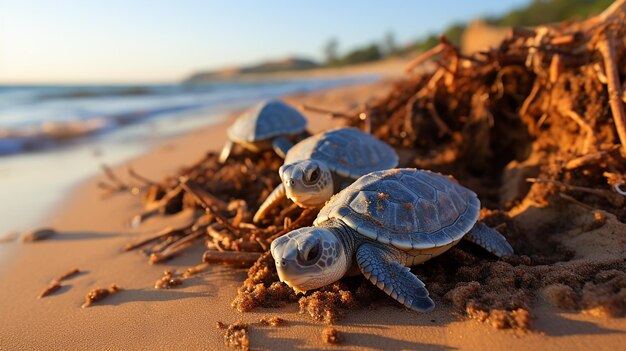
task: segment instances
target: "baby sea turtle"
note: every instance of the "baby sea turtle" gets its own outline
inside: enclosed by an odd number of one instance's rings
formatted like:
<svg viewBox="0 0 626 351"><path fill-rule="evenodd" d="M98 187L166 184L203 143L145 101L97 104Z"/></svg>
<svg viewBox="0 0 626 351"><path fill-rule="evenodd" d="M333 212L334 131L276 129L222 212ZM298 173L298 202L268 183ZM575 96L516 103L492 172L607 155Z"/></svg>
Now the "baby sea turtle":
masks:
<svg viewBox="0 0 626 351"><path fill-rule="evenodd" d="M424 284L407 267L424 262L445 252L463 238L481 246L499 257L513 254L513 249L502 235L477 220L479 215L480 203L476 194L448 177L432 172L413 169L395 169L371 173L362 177L332 198L321 210L312 227L300 228L274 240L270 246L280 279L297 291L305 291L318 288L336 281L345 275L361 273L374 284L405 306L419 312L426 312L433 309L434 305Z"/></svg>
<svg viewBox="0 0 626 351"><path fill-rule="evenodd" d="M227 131L229 139L224 146L219 159L221 163L226 161L235 143L239 144L251 151L256 152L267 149L273 148L277 154L284 158L287 152L293 145L287 137L291 135L297 134L305 130L307 122L304 116L294 108L278 100L271 100L260 103L244 114L239 117Z"/></svg>
<svg viewBox="0 0 626 351"><path fill-rule="evenodd" d="M301 207L322 207L331 196L351 184L362 175L375 171L389 169L396 167L398 163L398 157L393 148L377 138L358 129L345 127L335 129L317 134L305 139L294 146L288 152L285 159L285 164L278 170L282 181L268 197L256 213L253 220L257 222L264 218L268 211L279 203L285 196Z"/></svg>

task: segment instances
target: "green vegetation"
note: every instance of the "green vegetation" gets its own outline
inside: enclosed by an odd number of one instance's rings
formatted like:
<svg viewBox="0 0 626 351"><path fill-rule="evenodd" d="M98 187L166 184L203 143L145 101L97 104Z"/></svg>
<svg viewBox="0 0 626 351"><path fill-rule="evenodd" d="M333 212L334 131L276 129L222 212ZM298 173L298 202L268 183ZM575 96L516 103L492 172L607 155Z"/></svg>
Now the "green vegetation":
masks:
<svg viewBox="0 0 626 351"><path fill-rule="evenodd" d="M584 18L599 13L608 7L614 0L535 0L525 7L514 10L499 18L491 18L487 19L488 23L496 25L507 26L533 26L541 24L563 21L569 19Z"/></svg>
<svg viewBox="0 0 626 351"><path fill-rule="evenodd" d="M533 0L528 5L511 11L503 16L486 18L486 22L492 25L507 26L533 26L541 24L557 22L569 19L585 18L600 13L611 4L614 0ZM373 61L390 56L402 56L414 51L426 51L439 43L439 35L431 34L400 48L396 47L395 41L392 33L388 33L381 44L370 44L366 46L356 48L342 56L338 56L338 43L336 39L332 39L325 47L326 60L325 65L330 66L340 66ZM446 28L442 33L448 40L456 45L460 44L461 37L466 27L466 23L454 23Z"/></svg>
<svg viewBox="0 0 626 351"><path fill-rule="evenodd" d="M342 66L369 62L379 60L385 56L380 48L378 44L371 44L367 46L355 49L351 51L343 57L339 58L335 57L334 59L328 60L331 56L327 54L326 66Z"/></svg>

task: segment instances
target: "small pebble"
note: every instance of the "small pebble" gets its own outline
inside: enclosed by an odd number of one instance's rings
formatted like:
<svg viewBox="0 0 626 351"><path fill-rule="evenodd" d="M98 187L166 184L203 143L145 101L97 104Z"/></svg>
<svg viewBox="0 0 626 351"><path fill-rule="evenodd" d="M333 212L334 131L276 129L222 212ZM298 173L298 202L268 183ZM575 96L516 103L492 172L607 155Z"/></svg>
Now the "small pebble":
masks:
<svg viewBox="0 0 626 351"><path fill-rule="evenodd" d="M57 233L54 229L48 228L43 228L35 230L25 233L22 237L22 242L33 242L37 241L46 240L56 235Z"/></svg>

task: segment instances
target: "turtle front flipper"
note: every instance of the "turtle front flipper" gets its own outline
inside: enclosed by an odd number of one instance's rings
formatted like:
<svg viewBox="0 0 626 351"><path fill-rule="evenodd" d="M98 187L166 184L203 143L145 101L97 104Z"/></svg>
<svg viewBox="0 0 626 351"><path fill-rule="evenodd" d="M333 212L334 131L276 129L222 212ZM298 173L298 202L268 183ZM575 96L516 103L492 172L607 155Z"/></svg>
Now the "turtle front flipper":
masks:
<svg viewBox="0 0 626 351"><path fill-rule="evenodd" d="M274 150L280 157L284 159L285 158L287 153L292 146L293 148L293 143L283 136L282 136L275 138L272 143L272 146Z"/></svg>
<svg viewBox="0 0 626 351"><path fill-rule="evenodd" d="M228 158L231 152L234 145L233 141L229 139L230 140L227 140L221 152L219 157L218 162L223 164Z"/></svg>
<svg viewBox="0 0 626 351"><path fill-rule="evenodd" d="M467 234L463 238L482 247L488 251L499 257L507 255L513 255L514 253L513 249L504 236L492 228L481 222L477 222Z"/></svg>
<svg viewBox="0 0 626 351"><path fill-rule="evenodd" d="M266 199L261 205L255 214L253 218L253 222L257 223L263 219L269 211L278 205L282 200L286 198L286 195L284 185L281 183L272 191Z"/></svg>
<svg viewBox="0 0 626 351"><path fill-rule="evenodd" d="M387 249L383 249L376 245L366 243L359 247L356 254L357 263L364 276L379 288L396 300L412 310L419 312L429 312L434 308L435 304L429 297L429 293L423 282L410 272L409 268L405 267L396 261L396 258Z"/></svg>

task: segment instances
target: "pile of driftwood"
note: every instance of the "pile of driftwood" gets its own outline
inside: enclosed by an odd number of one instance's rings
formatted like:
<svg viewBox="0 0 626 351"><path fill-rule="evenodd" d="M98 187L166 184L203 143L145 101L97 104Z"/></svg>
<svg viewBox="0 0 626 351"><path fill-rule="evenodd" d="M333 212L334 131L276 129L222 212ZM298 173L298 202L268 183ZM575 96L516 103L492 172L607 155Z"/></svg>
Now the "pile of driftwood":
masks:
<svg viewBox="0 0 626 351"><path fill-rule="evenodd" d="M475 284L489 285L491 277L509 273L523 280L534 274L549 274L551 269L528 271L519 266L548 265L571 258L571 254L559 249L556 242L554 252L537 254L524 242L530 240L515 222L512 213L526 202L548 205L560 201L603 213L613 214L619 221L626 222L626 119L623 81L626 75L626 16L622 10L625 1L618 1L603 13L588 20L512 30L510 35L496 48L466 56L442 37L440 44L407 65L407 78L395 84L390 94L357 111L330 114L348 120L348 124L362 127L398 149L402 167L423 168L454 175L461 183L477 192L485 208L482 218L503 232L520 256L505 262L492 262L462 245L452 250L450 256L415 270L430 288L435 299L444 297L473 317L508 327L527 327L528 309L533 290L543 287L537 282L500 288L518 295L487 298ZM161 232L128 245L127 250L146 246L150 263L158 263L178 254L196 243L207 246L204 262L222 262L248 267L267 250L272 240L291 230L311 224L316 215L316 210L304 210L286 203L274 209L261 225L251 225L251 215L280 181L277 171L283 161L271 151L255 154L242 150L221 165L215 153L208 153L203 159L161 182L153 182L136 175L142 186L129 187L110 175L111 183L102 187L108 190L124 189L143 195L146 211L135 216L135 225L151 216L190 210L196 214L188 224L177 228L166 228ZM579 275L570 286L555 277L554 284L563 284L574 293L574 307L582 307L583 282L616 267L623 275L624 267L605 262ZM258 283L269 287L274 283L251 274L250 286L239 293L250 293ZM434 63L436 69L413 75L411 71L428 61ZM480 277L469 274L471 266L489 270ZM622 280L606 279L597 284L609 282L619 291ZM466 266L467 280L460 285L458 271L462 271ZM618 307L611 314L623 314L626 307ZM439 280L428 279L436 271Z"/></svg>
<svg viewBox="0 0 626 351"><path fill-rule="evenodd" d="M626 24L622 8L624 2L619 1L601 15L582 22L570 22L534 28L514 29L498 47L466 56L442 37L441 43L409 64L406 69L409 73L422 63L432 59L437 67L433 72L410 77L398 83L387 97L373 103L365 110L348 115L352 125L362 125L366 119L376 136L405 151L406 163L419 168L433 169L452 174L489 200L492 208L509 208L528 195L527 177L533 183L551 183L557 188L572 190L571 197L595 207L604 209L625 220L626 124L623 87ZM506 188L495 192L493 186L506 184ZM532 191L544 192L544 187L533 187ZM518 184L506 182L516 176Z"/></svg>

